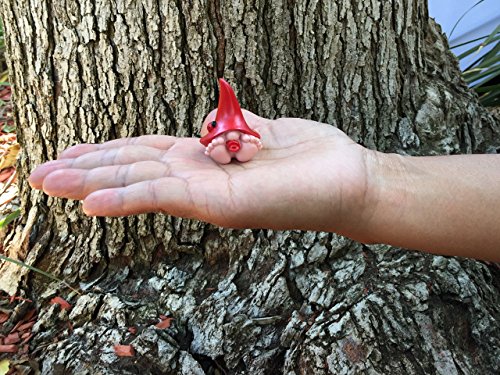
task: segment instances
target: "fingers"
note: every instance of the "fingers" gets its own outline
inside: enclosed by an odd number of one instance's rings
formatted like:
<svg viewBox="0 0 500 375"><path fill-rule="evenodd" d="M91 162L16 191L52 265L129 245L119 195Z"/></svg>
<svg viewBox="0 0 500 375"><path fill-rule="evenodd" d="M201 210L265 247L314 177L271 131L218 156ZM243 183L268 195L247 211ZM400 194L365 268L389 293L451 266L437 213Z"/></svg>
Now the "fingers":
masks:
<svg viewBox="0 0 500 375"><path fill-rule="evenodd" d="M187 183L181 179L173 177L168 177L159 179L140 182L126 187L100 190L89 195L83 202L83 209L86 214L90 216L122 216L138 214L150 212L161 212L176 216L185 217L192 217L195 210L195 206L192 200L187 187Z"/></svg>
<svg viewBox="0 0 500 375"><path fill-rule="evenodd" d="M166 152L156 148L145 146L130 145L117 148L105 149L85 154L82 155L74 159L67 159L71 168L90 169L110 165L123 165L143 161L160 161Z"/></svg>
<svg viewBox="0 0 500 375"><path fill-rule="evenodd" d="M110 141L100 144L81 144L70 147L61 153L58 158L59 159L75 158L84 154L91 152L115 148L132 145L138 145L156 148L165 151L169 149L176 142L177 138L172 136L162 135L147 135L133 138L123 138Z"/></svg>
<svg viewBox="0 0 500 375"><path fill-rule="evenodd" d="M168 165L163 163L151 161L145 161L132 164L115 166L106 166L88 170L84 169L63 169L57 170L47 175L43 181L42 188L47 195L58 197L81 200L95 191L112 188L123 187L144 181L152 180L168 176L170 172Z"/></svg>
<svg viewBox="0 0 500 375"><path fill-rule="evenodd" d="M83 153L82 155L72 159L68 158L47 162L37 167L31 174L29 178L29 182L32 187L38 189L42 188L43 182L46 176L57 170L64 169L90 169L113 165L122 165L131 164L144 161L161 161L167 151L157 148L138 145L130 145L117 148L112 148L91 152ZM98 145L80 145L87 149L91 149L85 146L100 146Z"/></svg>
<svg viewBox="0 0 500 375"><path fill-rule="evenodd" d="M49 161L37 167L29 176L28 181L31 187L37 189L41 189L43 182L44 178L49 174L57 170L67 167L67 161L62 161L57 160L53 161Z"/></svg>

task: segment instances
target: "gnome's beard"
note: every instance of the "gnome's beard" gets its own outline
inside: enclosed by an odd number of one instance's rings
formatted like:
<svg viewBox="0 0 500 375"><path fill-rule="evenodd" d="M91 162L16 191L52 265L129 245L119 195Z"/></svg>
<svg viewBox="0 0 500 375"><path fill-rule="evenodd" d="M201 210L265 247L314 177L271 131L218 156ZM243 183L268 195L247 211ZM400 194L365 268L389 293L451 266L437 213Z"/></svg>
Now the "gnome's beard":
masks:
<svg viewBox="0 0 500 375"><path fill-rule="evenodd" d="M230 163L232 158L236 158L239 162L246 162L253 158L260 149L262 149L262 143L257 137L239 132L240 131L231 131L222 134L211 141L205 149L205 154L210 157L218 163L223 164Z"/></svg>

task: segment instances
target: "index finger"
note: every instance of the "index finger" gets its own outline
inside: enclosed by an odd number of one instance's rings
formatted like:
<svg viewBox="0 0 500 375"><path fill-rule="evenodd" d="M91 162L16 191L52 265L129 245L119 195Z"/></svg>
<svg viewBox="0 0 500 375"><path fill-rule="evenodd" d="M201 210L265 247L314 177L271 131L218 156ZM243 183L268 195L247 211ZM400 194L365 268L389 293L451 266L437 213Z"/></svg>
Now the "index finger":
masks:
<svg viewBox="0 0 500 375"><path fill-rule="evenodd" d="M58 159L64 159L75 158L84 154L91 152L121 147L129 145L139 145L151 147L166 151L176 143L177 137L165 135L143 135L143 136L128 138L122 138L109 141L99 144L79 144L71 147L62 152L58 157Z"/></svg>
<svg viewBox="0 0 500 375"><path fill-rule="evenodd" d="M105 216L116 217L140 214L154 212L160 212L180 217L194 217L196 212L196 206L191 197L187 183L185 180L175 177L166 177L157 179L138 182L124 187L110 188L96 191L88 195L83 202L83 209L86 214L90 216Z"/></svg>

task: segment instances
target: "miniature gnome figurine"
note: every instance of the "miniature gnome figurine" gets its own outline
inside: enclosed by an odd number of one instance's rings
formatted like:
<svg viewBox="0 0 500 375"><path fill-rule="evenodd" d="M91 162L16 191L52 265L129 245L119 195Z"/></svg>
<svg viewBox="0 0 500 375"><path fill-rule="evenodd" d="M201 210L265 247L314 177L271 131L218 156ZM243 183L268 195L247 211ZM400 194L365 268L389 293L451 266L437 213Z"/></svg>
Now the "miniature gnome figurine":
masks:
<svg viewBox="0 0 500 375"><path fill-rule="evenodd" d="M202 129L202 137L200 141L205 147L205 154L210 157L219 164L228 164L234 158L241 162L245 162L251 160L262 147L259 134L250 128L245 121L240 107L234 92L230 86L223 78L219 79L220 90L218 107L215 121L208 124L206 129Z"/></svg>

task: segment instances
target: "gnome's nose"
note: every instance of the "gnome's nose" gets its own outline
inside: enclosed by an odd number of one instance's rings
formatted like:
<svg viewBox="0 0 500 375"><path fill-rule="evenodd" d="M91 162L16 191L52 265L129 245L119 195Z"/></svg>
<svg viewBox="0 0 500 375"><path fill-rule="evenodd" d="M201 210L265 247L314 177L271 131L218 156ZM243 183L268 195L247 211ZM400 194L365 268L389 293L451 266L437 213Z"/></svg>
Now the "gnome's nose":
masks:
<svg viewBox="0 0 500 375"><path fill-rule="evenodd" d="M240 142L236 140L230 140L226 142L226 147L228 151L233 152L237 152L240 150L241 146L240 147Z"/></svg>

